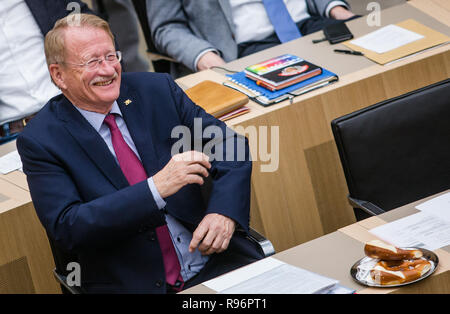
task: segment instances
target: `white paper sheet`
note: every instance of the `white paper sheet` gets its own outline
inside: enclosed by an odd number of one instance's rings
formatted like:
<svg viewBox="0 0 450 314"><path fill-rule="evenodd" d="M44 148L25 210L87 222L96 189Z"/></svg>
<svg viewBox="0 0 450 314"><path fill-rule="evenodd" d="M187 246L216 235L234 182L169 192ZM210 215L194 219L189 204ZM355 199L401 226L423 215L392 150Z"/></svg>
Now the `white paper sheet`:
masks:
<svg viewBox="0 0 450 314"><path fill-rule="evenodd" d="M8 174L8 173L22 168L22 163L19 155L17 151L18 150L15 150L1 157L0 158L0 173L4 174Z"/></svg>
<svg viewBox="0 0 450 314"><path fill-rule="evenodd" d="M416 206L417 209L426 212L430 213L441 218L445 220L450 221L450 192L444 194L427 201Z"/></svg>
<svg viewBox="0 0 450 314"><path fill-rule="evenodd" d="M371 229L370 232L385 241L399 247L419 247L431 250L435 250L445 246L450 245L450 222L426 212L420 212L381 226Z"/></svg>
<svg viewBox="0 0 450 314"><path fill-rule="evenodd" d="M338 283L338 281L285 263L270 257L254 263L235 271L203 283L206 286L220 293L227 294L285 294L316 293L328 288L332 287Z"/></svg>
<svg viewBox="0 0 450 314"><path fill-rule="evenodd" d="M283 264L269 271L235 285L230 288L220 292L224 294L314 294L330 288L337 284L339 281L322 276L294 266L287 264Z"/></svg>
<svg viewBox="0 0 450 314"><path fill-rule="evenodd" d="M381 54L392 50L415 41L424 38L424 36L395 25L388 25L368 34L354 40L350 41L350 43L375 52Z"/></svg>
<svg viewBox="0 0 450 314"><path fill-rule="evenodd" d="M234 271L205 282L202 284L216 291L222 291L231 287L236 284L249 279L257 276L261 274L277 267L285 263L274 258L268 257L243 267Z"/></svg>

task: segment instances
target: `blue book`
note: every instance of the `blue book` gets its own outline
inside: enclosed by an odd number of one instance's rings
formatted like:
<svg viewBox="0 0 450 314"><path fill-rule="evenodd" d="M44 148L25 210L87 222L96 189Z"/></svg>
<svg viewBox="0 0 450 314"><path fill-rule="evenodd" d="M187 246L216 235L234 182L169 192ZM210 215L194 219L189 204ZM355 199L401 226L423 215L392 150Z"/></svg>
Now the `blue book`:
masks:
<svg viewBox="0 0 450 314"><path fill-rule="evenodd" d="M298 96L310 91L327 85L338 80L338 75L325 69L322 69L322 74L316 76L306 80L276 91L271 91L256 84L256 82L246 77L245 71L243 71L232 74L227 74L229 81L222 84L237 90L245 94L258 103L264 106L271 105L293 97Z"/></svg>

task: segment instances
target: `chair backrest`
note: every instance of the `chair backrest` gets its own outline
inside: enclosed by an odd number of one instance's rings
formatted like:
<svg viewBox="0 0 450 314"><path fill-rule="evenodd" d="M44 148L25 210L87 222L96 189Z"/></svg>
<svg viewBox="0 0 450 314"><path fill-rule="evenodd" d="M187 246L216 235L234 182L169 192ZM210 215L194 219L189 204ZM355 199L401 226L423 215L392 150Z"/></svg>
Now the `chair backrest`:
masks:
<svg viewBox="0 0 450 314"><path fill-rule="evenodd" d="M60 274L66 276L69 272L67 269L67 265L72 262L77 262L78 258L76 254L74 254L67 252L59 247L52 239L47 232L47 237L49 241L53 256L55 264L56 271Z"/></svg>
<svg viewBox="0 0 450 314"><path fill-rule="evenodd" d="M331 122L333 132L348 186L350 197L371 202L386 211L426 197L450 188L450 80L448 79L406 94L371 106L336 119Z"/></svg>
<svg viewBox="0 0 450 314"><path fill-rule="evenodd" d="M132 0L133 5L135 9L138 19L142 29L148 50L148 51L152 52L157 53L158 51L154 45L152 39L151 41L151 36L150 29L147 17L147 13L146 0Z"/></svg>
<svg viewBox="0 0 450 314"><path fill-rule="evenodd" d="M171 63L176 62L173 59L161 53L156 47L153 42L151 35L150 27L148 22L147 13L146 0L132 0L133 5L135 9L139 22L141 26L147 47L147 52L152 63L155 72L170 73Z"/></svg>
<svg viewBox="0 0 450 314"><path fill-rule="evenodd" d="M60 284L63 294L68 294L78 293L80 292L74 292L80 289L76 287L69 287L66 281L67 276L69 272L67 269L67 265L72 262L77 262L78 258L76 254L69 253L59 247L47 232L47 237L50 245L53 257L55 264L55 268L53 271L55 277Z"/></svg>

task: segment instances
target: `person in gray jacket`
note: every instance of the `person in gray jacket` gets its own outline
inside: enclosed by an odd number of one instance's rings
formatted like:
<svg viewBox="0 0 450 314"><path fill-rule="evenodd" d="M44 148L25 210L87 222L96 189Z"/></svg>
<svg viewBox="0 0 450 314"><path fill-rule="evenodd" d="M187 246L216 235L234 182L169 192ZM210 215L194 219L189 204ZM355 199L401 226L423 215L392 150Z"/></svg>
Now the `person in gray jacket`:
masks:
<svg viewBox="0 0 450 314"><path fill-rule="evenodd" d="M266 11L262 0L147 0L147 13L152 39L158 51L176 60L179 64L172 64L171 74L175 77L221 65L225 63L261 50L280 44ZM320 30L326 25L335 23L339 20L347 20L355 17L345 0L283 0L290 15L303 36L304 35Z"/></svg>

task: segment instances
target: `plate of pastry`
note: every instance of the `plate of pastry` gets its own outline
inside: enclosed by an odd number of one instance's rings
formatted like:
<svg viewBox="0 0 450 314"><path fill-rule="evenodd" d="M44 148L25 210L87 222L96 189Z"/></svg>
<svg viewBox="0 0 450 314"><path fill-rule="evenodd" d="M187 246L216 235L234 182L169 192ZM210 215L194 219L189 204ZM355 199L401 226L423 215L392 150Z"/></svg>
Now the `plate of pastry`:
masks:
<svg viewBox="0 0 450 314"><path fill-rule="evenodd" d="M350 271L352 278L361 284L372 287L395 287L407 285L424 279L430 276L437 268L439 261L437 255L433 252L422 248L412 247L404 247L400 248L383 242L378 239L365 243L364 250L366 256L355 263L352 267Z"/></svg>

